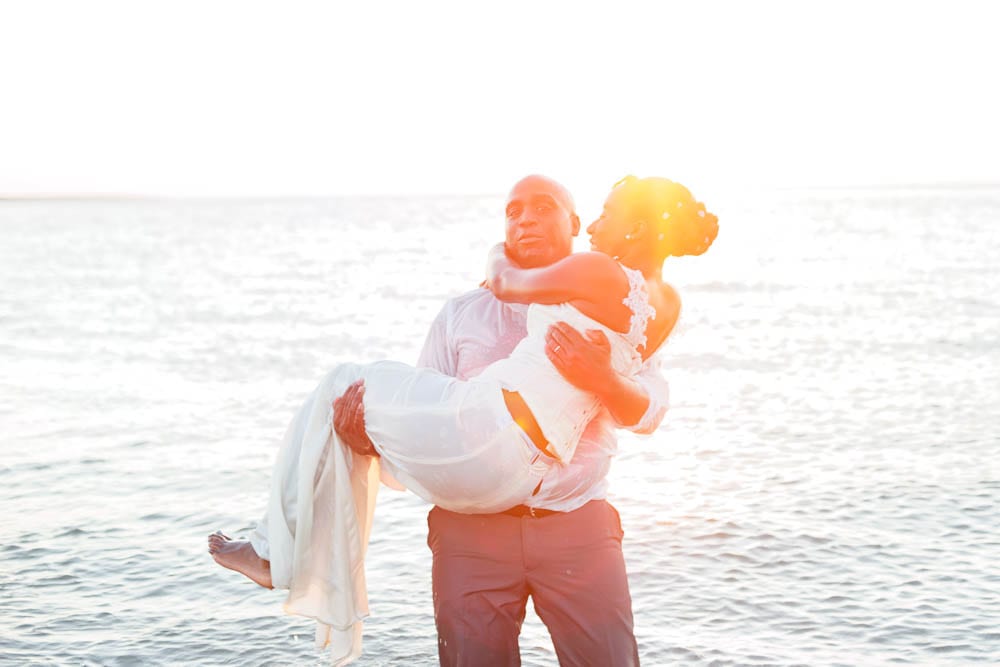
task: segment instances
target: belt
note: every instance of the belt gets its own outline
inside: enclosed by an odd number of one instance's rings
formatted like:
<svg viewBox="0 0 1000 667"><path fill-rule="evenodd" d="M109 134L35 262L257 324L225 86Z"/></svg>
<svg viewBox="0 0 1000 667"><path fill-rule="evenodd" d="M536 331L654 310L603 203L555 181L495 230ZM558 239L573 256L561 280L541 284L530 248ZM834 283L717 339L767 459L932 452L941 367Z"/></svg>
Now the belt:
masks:
<svg viewBox="0 0 1000 667"><path fill-rule="evenodd" d="M541 518L556 514L564 513L554 510L549 510L531 507L524 505L518 505L499 513L516 517L524 517Z"/></svg>

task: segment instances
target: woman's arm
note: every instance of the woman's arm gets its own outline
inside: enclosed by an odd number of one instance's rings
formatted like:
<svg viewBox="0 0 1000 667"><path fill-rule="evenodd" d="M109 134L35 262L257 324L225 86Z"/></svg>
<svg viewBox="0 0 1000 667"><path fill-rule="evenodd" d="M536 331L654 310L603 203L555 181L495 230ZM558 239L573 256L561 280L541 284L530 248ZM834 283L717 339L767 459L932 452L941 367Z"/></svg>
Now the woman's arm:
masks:
<svg viewBox="0 0 1000 667"><path fill-rule="evenodd" d="M546 267L530 268L521 268L507 257L503 244L499 244L490 251L487 264L487 283L492 292L501 300L510 302L551 304L582 300L601 305L611 302L617 295L628 293L627 278L614 261L607 255L595 252L574 253Z"/></svg>

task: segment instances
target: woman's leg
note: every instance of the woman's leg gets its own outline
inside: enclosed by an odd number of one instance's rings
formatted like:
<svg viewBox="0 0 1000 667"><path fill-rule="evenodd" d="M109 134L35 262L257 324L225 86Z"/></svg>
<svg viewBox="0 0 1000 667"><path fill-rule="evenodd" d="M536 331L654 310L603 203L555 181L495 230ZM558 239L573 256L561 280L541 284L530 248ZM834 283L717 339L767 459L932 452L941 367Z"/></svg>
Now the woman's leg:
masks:
<svg viewBox="0 0 1000 667"><path fill-rule="evenodd" d="M215 561L222 566L243 574L259 585L269 589L273 588L269 560L260 556L248 540L234 540L224 534L219 530L209 536L208 541L209 552Z"/></svg>
<svg viewBox="0 0 1000 667"><path fill-rule="evenodd" d="M539 460L538 449L515 422L507 406L500 386L494 382L473 380L462 382L428 369L405 370L401 372L393 362L380 362L367 369L365 396L365 416L367 431L380 455L383 468L410 490L429 502L452 511L470 513L501 511L524 501L547 469L549 460Z"/></svg>
<svg viewBox="0 0 1000 667"><path fill-rule="evenodd" d="M216 535L210 538L210 552L222 566L239 571L261 585L285 588L302 566L322 570L333 546L313 543L311 535L330 535L329 526L342 523L365 534L361 544L352 554L364 553L379 464L342 448L331 428L332 402L359 378L365 379L365 412L367 429L381 457L380 462L392 476L422 498L450 510L466 512L498 512L520 503L535 487L549 464L512 418L499 387L494 384L461 382L436 372L393 362L380 362L366 365L342 364L324 378L297 413L287 431L274 468L268 512L251 537L251 548ZM374 481L369 481L371 465L376 471ZM343 502L355 510L344 514ZM263 573L266 562L270 579Z"/></svg>
<svg viewBox="0 0 1000 667"><path fill-rule="evenodd" d="M287 588L292 575L296 543L314 530L316 523L329 521L330 508L321 508L317 514L313 507L317 483L328 466L335 462L329 455L337 441L329 426L333 399L362 374L362 366L343 363L327 375L299 408L286 431L273 468L268 509L248 540L232 540L220 532L209 536L209 551L218 564L241 573L264 587ZM366 468L365 461L357 461L356 469ZM352 499L367 505L367 497ZM303 520L306 527L303 532L296 528ZM339 458L345 460L349 454L344 451ZM328 474L325 479L332 484L333 476ZM363 507L362 517L370 513Z"/></svg>

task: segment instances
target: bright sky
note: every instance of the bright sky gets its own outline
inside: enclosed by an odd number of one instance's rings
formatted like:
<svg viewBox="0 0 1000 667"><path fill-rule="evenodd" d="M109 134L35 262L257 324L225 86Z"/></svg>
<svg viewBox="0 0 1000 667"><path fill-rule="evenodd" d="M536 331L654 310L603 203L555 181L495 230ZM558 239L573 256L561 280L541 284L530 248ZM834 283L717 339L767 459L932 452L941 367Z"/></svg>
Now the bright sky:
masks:
<svg viewBox="0 0 1000 667"><path fill-rule="evenodd" d="M829 185L1000 182L1000 103L996 94L1000 47L991 2L632 2L495 1L327 2L0 0L0 193L106 193L172 195L304 195L504 192L518 176L537 171L601 193L625 173L669 176L703 191L699 184Z"/></svg>

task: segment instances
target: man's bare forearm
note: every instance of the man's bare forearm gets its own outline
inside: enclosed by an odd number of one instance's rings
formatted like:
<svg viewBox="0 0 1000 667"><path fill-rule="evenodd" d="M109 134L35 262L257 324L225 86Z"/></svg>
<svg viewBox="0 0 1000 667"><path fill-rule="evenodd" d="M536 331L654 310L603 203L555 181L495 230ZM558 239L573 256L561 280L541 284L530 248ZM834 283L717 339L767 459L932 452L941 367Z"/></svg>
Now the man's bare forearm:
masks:
<svg viewBox="0 0 1000 667"><path fill-rule="evenodd" d="M650 405L650 398L646 390L639 382L615 372L604 388L596 393L598 398L619 425L626 426L634 426L642 419Z"/></svg>

